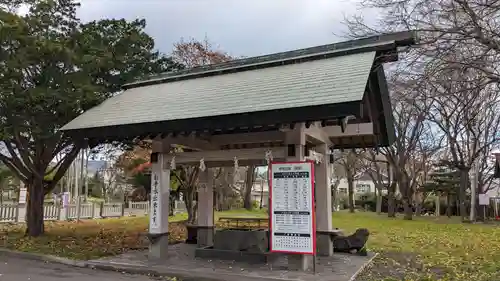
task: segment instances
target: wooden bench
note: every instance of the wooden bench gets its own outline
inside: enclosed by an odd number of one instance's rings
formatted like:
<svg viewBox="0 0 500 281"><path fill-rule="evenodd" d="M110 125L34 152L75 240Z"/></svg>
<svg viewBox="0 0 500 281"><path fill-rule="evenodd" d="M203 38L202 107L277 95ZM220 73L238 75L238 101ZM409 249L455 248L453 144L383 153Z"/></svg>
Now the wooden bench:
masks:
<svg viewBox="0 0 500 281"><path fill-rule="evenodd" d="M268 228L269 223L269 219L267 218L244 217L220 217L218 221L218 225L222 226L224 228L248 229L264 228Z"/></svg>

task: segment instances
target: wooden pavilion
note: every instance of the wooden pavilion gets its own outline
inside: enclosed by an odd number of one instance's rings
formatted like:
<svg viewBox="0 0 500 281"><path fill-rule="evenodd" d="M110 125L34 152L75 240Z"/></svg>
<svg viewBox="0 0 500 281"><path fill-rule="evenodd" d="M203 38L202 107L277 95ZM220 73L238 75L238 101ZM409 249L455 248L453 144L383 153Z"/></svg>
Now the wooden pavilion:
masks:
<svg viewBox="0 0 500 281"><path fill-rule="evenodd" d="M332 255L332 245L328 233L332 228L331 212L330 165L327 156L333 148L347 149L352 148L386 146L393 142L394 132L391 107L383 64L398 60L398 48L414 44L415 36L412 32L401 32L292 51L243 59L166 74L143 81L124 85L123 92L80 115L61 129L75 139L85 139L91 144L115 140L137 138L154 140L152 161L152 204L150 224L151 241L150 254L161 258L167 254L168 240L169 174L173 165L196 165L200 167L198 215L198 245L203 246L213 244L213 191L210 168L238 165L266 165L268 160L285 161L303 160L312 153L322 159L315 168L316 216L318 255ZM191 148L188 152L170 153L173 144ZM301 269L308 268L307 258L303 256L294 261Z"/></svg>

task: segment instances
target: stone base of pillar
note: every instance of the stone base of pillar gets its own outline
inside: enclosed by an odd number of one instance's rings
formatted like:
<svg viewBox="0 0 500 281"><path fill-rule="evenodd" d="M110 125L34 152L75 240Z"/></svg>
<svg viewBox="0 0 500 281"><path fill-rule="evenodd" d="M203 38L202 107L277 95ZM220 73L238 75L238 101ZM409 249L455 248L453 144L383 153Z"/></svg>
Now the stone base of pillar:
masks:
<svg viewBox="0 0 500 281"><path fill-rule="evenodd" d="M320 233L318 232L316 237L317 255L320 256L332 256L333 254L333 244L332 242L330 233Z"/></svg>
<svg viewBox="0 0 500 281"><path fill-rule="evenodd" d="M149 253L148 257L152 259L166 259L168 255L169 235L169 233L166 233L162 234L150 234L148 237L150 241L149 249Z"/></svg>
<svg viewBox="0 0 500 281"><path fill-rule="evenodd" d="M310 271L314 269L314 263L313 265L314 260L312 255L307 255L291 254L287 256L288 262L288 269L290 270L303 271Z"/></svg>
<svg viewBox="0 0 500 281"><path fill-rule="evenodd" d="M197 246L201 248L202 247L213 246L214 240L214 226L197 226Z"/></svg>

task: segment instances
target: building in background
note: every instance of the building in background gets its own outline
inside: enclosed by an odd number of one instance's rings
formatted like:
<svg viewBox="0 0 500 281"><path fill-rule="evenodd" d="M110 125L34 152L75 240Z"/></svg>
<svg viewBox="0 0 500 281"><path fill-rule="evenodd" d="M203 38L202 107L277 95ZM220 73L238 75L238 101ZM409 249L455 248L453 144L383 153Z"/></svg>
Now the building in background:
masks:
<svg viewBox="0 0 500 281"><path fill-rule="evenodd" d="M367 172L364 172L354 180L354 193L355 199L359 199L360 197L369 193L375 193L376 191L375 183ZM346 178L341 178L337 187L339 195L343 195L348 196L348 182ZM382 190L382 194L387 194L387 189L388 179L387 175L382 175L384 182L384 187Z"/></svg>

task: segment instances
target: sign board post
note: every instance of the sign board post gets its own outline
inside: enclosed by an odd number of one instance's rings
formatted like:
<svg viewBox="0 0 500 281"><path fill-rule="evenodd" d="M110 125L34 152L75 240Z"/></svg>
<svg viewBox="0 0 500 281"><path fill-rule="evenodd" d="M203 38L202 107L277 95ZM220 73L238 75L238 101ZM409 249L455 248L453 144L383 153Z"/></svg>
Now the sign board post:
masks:
<svg viewBox="0 0 500 281"><path fill-rule="evenodd" d="M479 205L481 205L485 206L490 205L490 200L488 195L483 193L481 194L479 194Z"/></svg>
<svg viewBox="0 0 500 281"><path fill-rule="evenodd" d="M479 195L479 205L482 206L484 215L484 216L485 221L487 217L487 213L486 210L488 205L490 205L490 199L488 195L489 194L482 193L480 194Z"/></svg>
<svg viewBox="0 0 500 281"><path fill-rule="evenodd" d="M316 242L314 196L314 167L312 162L271 162L270 168L270 251L282 253L295 254L316 255Z"/></svg>

